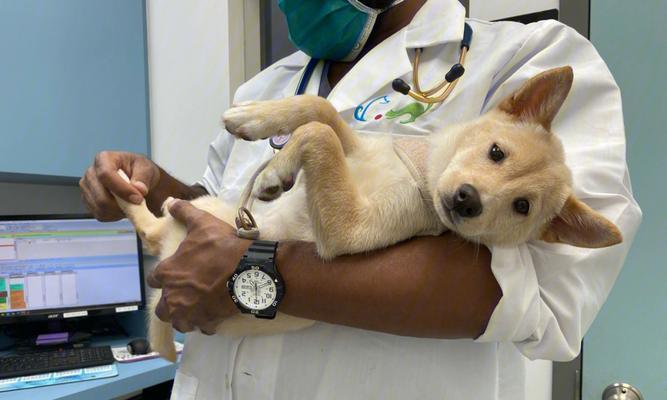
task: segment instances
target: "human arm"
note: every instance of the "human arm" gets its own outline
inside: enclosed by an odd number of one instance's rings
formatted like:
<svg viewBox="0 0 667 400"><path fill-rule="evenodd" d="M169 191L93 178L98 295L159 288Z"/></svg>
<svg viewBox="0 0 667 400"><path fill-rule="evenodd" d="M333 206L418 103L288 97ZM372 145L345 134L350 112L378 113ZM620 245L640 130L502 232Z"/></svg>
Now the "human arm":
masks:
<svg viewBox="0 0 667 400"><path fill-rule="evenodd" d="M286 296L279 309L294 316L396 334L423 337L454 338L475 338L483 332L487 321L502 294L489 268L490 255L487 249L465 242L450 233L439 237L416 238L385 249L365 254L339 257L329 262L322 261L317 255L313 243L283 242L278 247L277 266L286 283ZM199 326L204 332L211 332L219 322L238 312L227 293L226 284L250 242L237 237L235 230L225 223L185 202L178 202L169 209L171 214L186 225L189 233L176 254L160 263L147 280L150 286L163 288L163 297L156 311L162 320L170 320L178 330L189 331Z"/></svg>
<svg viewBox="0 0 667 400"><path fill-rule="evenodd" d="M94 162L85 172L79 183L84 203L94 216L100 221L111 221L121 219L124 215L111 194L113 192L127 201L138 204L145 198L149 209L156 215L161 214L161 206L165 199L170 196L183 199L192 199L207 193L205 188L200 185L188 186L174 178L153 162L140 154L121 152L103 151L96 155ZM120 168L130 176L130 183L125 182L117 173Z"/></svg>
<svg viewBox="0 0 667 400"><path fill-rule="evenodd" d="M322 261L317 255L314 244L301 242L284 242L278 246L277 265L288 287L281 311L294 316L370 330L407 336L441 338L475 338L483 333L491 314L501 297L502 293L490 269L491 256L487 248L464 241L450 232L438 237L418 237L384 249L362 254L339 257L329 262Z"/></svg>

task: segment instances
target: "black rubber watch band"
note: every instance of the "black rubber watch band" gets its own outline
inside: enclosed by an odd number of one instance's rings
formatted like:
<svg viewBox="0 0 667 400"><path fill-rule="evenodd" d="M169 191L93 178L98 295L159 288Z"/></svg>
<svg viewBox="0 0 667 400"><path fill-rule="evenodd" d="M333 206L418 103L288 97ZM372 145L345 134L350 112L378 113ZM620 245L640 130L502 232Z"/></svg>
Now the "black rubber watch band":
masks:
<svg viewBox="0 0 667 400"><path fill-rule="evenodd" d="M278 242L259 240L255 240L251 245L243 256L242 260L251 260L263 263L269 261L270 263L263 264L264 267L268 269L272 273L277 273L274 259L278 244Z"/></svg>

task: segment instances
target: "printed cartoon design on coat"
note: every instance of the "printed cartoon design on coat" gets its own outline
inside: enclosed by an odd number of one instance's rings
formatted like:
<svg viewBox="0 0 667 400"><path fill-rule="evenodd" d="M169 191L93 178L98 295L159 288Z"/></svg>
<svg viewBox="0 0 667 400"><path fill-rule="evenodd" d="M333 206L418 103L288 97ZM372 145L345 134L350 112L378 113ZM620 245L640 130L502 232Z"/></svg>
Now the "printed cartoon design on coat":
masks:
<svg viewBox="0 0 667 400"><path fill-rule="evenodd" d="M363 122L367 121L366 115L369 109L374 103L383 104L389 104L390 102L388 96L380 96L375 98L364 104L365 103L359 104L355 110L354 116L357 121L361 121ZM378 114L372 119L377 120L382 118L382 114Z"/></svg>
<svg viewBox="0 0 667 400"><path fill-rule="evenodd" d="M414 122L418 118L427 112L432 108L433 104L428 104L428 106L424 106L422 103L414 102L403 107L397 110L390 110L386 115L387 119L392 119L399 118L405 115L409 116L408 118L398 122L402 124L408 124Z"/></svg>
<svg viewBox="0 0 667 400"><path fill-rule="evenodd" d="M375 109L377 105L384 105L392 103L388 95L385 95L376 97L365 103L362 103L357 106L354 113L354 117L357 121L366 122L370 120L380 120L386 117L388 119L395 119L404 116L408 117L398 122L402 124L409 124L414 122L432 108L433 104L424 105L424 104L418 102L414 102L404 106L396 110L394 109L387 112L383 116L382 112L378 113L369 119L367 116L371 107Z"/></svg>

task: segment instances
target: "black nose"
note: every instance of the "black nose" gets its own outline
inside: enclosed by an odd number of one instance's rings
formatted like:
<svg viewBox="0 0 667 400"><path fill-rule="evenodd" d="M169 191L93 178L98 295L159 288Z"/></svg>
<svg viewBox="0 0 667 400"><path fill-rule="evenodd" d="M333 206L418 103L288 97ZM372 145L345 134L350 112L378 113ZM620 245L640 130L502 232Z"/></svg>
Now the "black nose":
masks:
<svg viewBox="0 0 667 400"><path fill-rule="evenodd" d="M453 210L460 216L464 218L471 218L479 216L482 212L483 209L478 191L470 184L463 184L456 192L453 199Z"/></svg>

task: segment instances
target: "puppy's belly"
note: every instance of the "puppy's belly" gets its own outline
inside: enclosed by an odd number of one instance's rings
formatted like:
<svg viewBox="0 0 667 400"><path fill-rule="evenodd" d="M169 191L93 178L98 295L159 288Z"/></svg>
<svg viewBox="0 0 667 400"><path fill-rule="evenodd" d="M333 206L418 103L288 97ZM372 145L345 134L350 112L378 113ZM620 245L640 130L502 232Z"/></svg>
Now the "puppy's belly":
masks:
<svg viewBox="0 0 667 400"><path fill-rule="evenodd" d="M308 208L303 174L301 174L294 188L284 194L275 201L268 203L255 202L253 209L254 215L260 228L260 235L263 240L284 241L290 240L297 241L314 242L315 238L309 216L307 212Z"/></svg>

